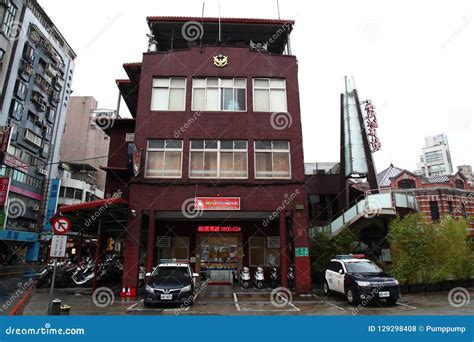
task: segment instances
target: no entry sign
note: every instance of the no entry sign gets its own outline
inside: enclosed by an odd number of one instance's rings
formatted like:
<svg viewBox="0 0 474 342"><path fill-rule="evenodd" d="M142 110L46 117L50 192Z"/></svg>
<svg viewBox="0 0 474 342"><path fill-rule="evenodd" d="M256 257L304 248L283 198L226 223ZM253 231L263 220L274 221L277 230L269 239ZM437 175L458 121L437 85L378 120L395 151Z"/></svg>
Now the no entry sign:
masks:
<svg viewBox="0 0 474 342"><path fill-rule="evenodd" d="M60 235L65 234L69 231L71 227L71 223L70 220L64 217L58 217L60 218L56 218L52 223L52 225L54 233Z"/></svg>

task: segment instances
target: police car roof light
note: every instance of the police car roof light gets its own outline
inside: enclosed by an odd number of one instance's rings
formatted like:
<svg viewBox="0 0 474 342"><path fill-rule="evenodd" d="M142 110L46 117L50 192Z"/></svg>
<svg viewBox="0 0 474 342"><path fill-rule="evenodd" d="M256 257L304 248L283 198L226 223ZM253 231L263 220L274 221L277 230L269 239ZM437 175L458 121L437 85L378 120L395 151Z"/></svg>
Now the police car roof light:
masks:
<svg viewBox="0 0 474 342"><path fill-rule="evenodd" d="M336 255L336 259L351 259L351 255Z"/></svg>

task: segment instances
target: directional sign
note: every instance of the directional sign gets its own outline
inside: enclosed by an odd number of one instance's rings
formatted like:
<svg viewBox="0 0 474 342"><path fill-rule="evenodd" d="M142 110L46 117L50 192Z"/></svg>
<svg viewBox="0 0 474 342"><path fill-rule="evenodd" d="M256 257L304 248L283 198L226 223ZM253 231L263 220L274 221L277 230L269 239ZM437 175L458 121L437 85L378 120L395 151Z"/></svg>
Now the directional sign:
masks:
<svg viewBox="0 0 474 342"><path fill-rule="evenodd" d="M60 218L56 218L52 223L53 230L55 234L59 234L60 235L65 234L69 231L71 227L71 223L70 220L64 217L58 217Z"/></svg>
<svg viewBox="0 0 474 342"><path fill-rule="evenodd" d="M50 257L61 258L65 256L66 252L67 240L67 236L63 235L53 235L51 242ZM54 228L54 223L53 226Z"/></svg>

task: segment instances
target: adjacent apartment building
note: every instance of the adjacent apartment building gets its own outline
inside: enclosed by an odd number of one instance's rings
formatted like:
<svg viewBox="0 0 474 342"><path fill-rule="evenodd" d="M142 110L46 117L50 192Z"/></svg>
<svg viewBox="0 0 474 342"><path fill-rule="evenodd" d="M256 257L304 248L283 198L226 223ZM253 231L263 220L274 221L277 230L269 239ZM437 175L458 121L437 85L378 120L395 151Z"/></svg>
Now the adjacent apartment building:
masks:
<svg viewBox="0 0 474 342"><path fill-rule="evenodd" d="M438 135L425 137L425 145L422 149L422 155L420 156L420 160L417 164L418 170L414 173L427 177L431 177L449 175L453 173L453 169L450 152L447 136L443 133Z"/></svg>
<svg viewBox="0 0 474 342"><path fill-rule="evenodd" d="M8 37L9 56L3 60L1 76L4 80L0 101L1 110L0 123L9 138L2 151L0 175L10 179L8 199L1 222L5 229L0 231L0 247L3 253L16 256L27 261L37 261L43 221L46 209L44 204L48 202L51 184L50 180L58 177L60 142L65 123L67 107L69 99L76 55L60 32L36 0L18 1L10 0L1 2L0 7L3 11L3 38Z"/></svg>

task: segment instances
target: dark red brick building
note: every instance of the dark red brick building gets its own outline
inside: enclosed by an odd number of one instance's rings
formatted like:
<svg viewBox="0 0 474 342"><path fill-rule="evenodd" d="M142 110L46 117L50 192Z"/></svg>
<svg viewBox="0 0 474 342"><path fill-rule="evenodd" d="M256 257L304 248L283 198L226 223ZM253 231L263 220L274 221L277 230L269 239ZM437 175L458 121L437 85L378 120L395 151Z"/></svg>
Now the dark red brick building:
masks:
<svg viewBox="0 0 474 342"><path fill-rule="evenodd" d="M148 271L162 259L189 259L194 270L215 283L231 283L237 276L240 265L254 267L276 267L280 270L282 286L287 286L287 267L294 263L296 274L295 286L298 293L310 293L311 283L308 250L308 224L298 83L297 58L291 54L289 38L294 22L286 20L149 17L147 21L151 31L150 47L140 63L123 64L129 79L116 81L121 93L132 115L133 119L118 119L106 130L110 136L110 153L108 161L106 193L111 195L119 190L128 203L128 221L124 223L125 239L123 288L137 288L139 264L145 263ZM136 147L138 152L127 156L141 158L137 176L130 176L126 155Z"/></svg>

